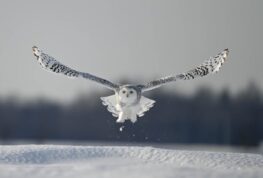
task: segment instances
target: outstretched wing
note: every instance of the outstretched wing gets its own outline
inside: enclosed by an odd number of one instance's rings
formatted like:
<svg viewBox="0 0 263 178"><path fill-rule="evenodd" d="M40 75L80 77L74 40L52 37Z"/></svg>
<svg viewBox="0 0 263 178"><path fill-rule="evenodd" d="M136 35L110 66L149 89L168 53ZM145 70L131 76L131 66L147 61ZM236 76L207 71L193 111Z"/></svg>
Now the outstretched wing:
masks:
<svg viewBox="0 0 263 178"><path fill-rule="evenodd" d="M57 73L63 74L69 77L78 78L85 78L103 85L108 88L112 90L115 90L120 86L109 81L90 74L88 73L80 72L70 68L62 64L56 60L52 57L47 54L43 53L38 47L35 46L31 49L33 49L33 54L36 56L38 61L43 68L47 70L52 72Z"/></svg>
<svg viewBox="0 0 263 178"><path fill-rule="evenodd" d="M188 72L176 75L167 76L157 80L152 81L144 85L138 85L142 88L142 92L151 90L159 87L167 83L179 80L187 80L194 79L198 77L202 77L207 75L210 74L218 72L221 67L226 60L228 55L229 51L230 50L226 49L217 55L207 60L199 66L193 69L188 71Z"/></svg>

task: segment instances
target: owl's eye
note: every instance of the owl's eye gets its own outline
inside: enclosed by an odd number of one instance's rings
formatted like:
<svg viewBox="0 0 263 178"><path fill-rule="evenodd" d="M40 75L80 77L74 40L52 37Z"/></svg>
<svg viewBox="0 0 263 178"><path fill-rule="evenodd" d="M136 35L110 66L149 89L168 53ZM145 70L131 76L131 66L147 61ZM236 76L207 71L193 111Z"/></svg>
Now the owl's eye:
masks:
<svg viewBox="0 0 263 178"><path fill-rule="evenodd" d="M121 92L124 94L127 92L124 90Z"/></svg>
<svg viewBox="0 0 263 178"><path fill-rule="evenodd" d="M133 94L133 91L130 91L130 94Z"/></svg>

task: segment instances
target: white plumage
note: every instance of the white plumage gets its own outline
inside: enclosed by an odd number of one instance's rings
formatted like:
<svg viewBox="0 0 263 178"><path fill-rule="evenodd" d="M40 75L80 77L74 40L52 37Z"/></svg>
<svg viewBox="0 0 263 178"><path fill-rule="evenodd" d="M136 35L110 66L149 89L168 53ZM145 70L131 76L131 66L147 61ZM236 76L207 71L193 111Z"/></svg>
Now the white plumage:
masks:
<svg viewBox="0 0 263 178"><path fill-rule="evenodd" d="M113 95L105 97L101 97L101 98L103 105L107 106L108 111L111 112L114 117L118 117L117 122L119 122L120 123L130 119L134 124L137 120L137 117L141 117L144 116L144 113L154 106L155 101L150 99L143 96L141 96L141 98L139 102L137 104L126 107L121 107L121 106L117 101L117 94Z"/></svg>
<svg viewBox="0 0 263 178"><path fill-rule="evenodd" d="M115 94L110 96L105 97L101 97L103 105L107 106L108 111L110 111L114 117L118 117L117 122L121 123L127 120L131 120L133 123L137 121L137 117L142 117L146 111L148 111L154 105L155 101L150 99L143 96L142 95L143 92L155 89L167 83L179 80L188 80L193 79L197 77L201 77L218 72L226 60L229 52L228 48L217 55L207 60L199 66L193 69L183 73L177 75L173 75L161 78L142 85L122 85L116 84L104 79L88 73L80 72L76 70L70 68L62 64L47 54L42 52L41 50L34 46L33 48L33 52L41 66L48 71L63 74L69 77L76 78L84 78L93 81L102 85L106 87L111 90L113 90Z"/></svg>

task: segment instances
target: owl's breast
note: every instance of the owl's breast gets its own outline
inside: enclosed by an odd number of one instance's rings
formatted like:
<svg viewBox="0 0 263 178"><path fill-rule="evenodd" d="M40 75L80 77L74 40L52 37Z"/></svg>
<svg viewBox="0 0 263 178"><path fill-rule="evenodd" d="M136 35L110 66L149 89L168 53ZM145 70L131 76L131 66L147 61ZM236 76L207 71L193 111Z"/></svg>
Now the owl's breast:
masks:
<svg viewBox="0 0 263 178"><path fill-rule="evenodd" d="M132 102L126 102L118 101L117 103L117 107L121 109L128 109L136 107L139 105L139 101L141 100L136 100Z"/></svg>

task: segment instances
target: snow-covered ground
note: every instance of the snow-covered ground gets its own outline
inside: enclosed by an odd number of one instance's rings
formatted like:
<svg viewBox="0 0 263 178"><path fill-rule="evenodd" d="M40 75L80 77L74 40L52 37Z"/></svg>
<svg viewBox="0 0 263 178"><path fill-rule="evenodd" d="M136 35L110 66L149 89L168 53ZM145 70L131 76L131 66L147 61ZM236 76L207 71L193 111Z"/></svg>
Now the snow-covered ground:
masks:
<svg viewBox="0 0 263 178"><path fill-rule="evenodd" d="M131 178L172 178L176 177L185 178L207 178L211 177L215 178L219 177L230 178L243 178L254 177L263 178L263 156L259 154L237 153L212 152L198 151L183 151L149 147L119 146L76 146L54 145L14 145L12 146L0 146L0 177L3 178L82 178L122 178L126 177Z"/></svg>

